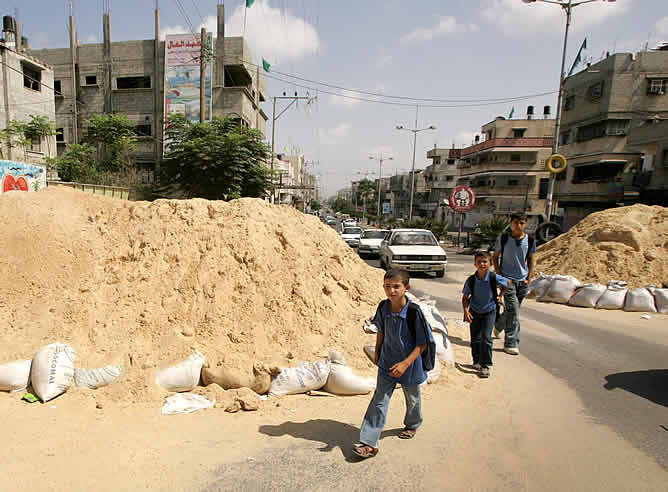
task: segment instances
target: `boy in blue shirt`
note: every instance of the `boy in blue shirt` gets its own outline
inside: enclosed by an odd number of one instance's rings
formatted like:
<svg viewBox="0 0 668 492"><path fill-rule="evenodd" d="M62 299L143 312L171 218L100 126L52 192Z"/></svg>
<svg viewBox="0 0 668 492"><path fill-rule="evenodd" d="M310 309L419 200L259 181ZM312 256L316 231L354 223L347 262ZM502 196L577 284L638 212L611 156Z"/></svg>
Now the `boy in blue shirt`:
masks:
<svg viewBox="0 0 668 492"><path fill-rule="evenodd" d="M462 302L464 313L464 320L470 323L471 349L473 361L473 367L478 370L480 378L488 378L490 374L490 368L492 364L493 343L492 334L497 314L497 309L506 287L510 284L507 279L490 271L490 254L485 251L475 253L474 262L476 273L468 278L464 284ZM497 290L499 285L503 288L500 295Z"/></svg>
<svg viewBox="0 0 668 492"><path fill-rule="evenodd" d="M377 455L380 435L385 425L390 400L397 383L401 384L406 403L406 412L404 420L404 428L398 436L403 439L412 439L422 422L420 385L428 378L423 368L421 355L431 337L430 327L418 306L416 311L414 332L408 325L407 318L410 301L405 294L410 287L408 272L398 269L390 269L384 276L384 290L388 299L379 305L373 321L377 328L376 344L374 361L378 367L377 382L375 392L364 417L360 432L360 443L354 446L353 452L360 457L367 458Z"/></svg>

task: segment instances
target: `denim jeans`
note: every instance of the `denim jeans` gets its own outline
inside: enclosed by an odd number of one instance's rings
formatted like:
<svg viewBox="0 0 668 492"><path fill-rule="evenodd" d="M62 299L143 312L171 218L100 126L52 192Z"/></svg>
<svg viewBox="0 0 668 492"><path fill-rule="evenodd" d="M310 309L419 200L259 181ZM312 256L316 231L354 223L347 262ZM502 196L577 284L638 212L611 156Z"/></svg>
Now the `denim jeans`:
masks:
<svg viewBox="0 0 668 492"><path fill-rule="evenodd" d="M360 442L374 448L379 448L379 439L386 422L387 413L391 397L397 384L395 380L385 377L379 372L377 378L377 385L371 401L364 417L360 432ZM409 429L417 429L421 424L423 420L421 410L421 401L420 384L416 385L402 385L406 403L406 412L404 420L404 426Z"/></svg>
<svg viewBox="0 0 668 492"><path fill-rule="evenodd" d="M504 295L504 312L499 319L496 325L498 331L505 331L505 341L504 346L508 348L518 348L520 340L520 306L528 292L528 285L523 281L519 281L511 280L509 286Z"/></svg>
<svg viewBox="0 0 668 492"><path fill-rule="evenodd" d="M471 348L472 356L474 364L478 363L483 367L488 367L492 365L492 354L493 344L492 333L496 317L496 309L488 313L481 313L471 312L473 319L470 324Z"/></svg>

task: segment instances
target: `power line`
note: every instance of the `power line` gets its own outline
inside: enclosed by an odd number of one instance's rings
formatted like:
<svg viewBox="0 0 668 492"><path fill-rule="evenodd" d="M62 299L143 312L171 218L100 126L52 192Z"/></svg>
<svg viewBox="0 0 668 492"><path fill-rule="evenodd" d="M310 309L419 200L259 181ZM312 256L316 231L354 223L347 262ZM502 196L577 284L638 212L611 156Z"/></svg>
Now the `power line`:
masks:
<svg viewBox="0 0 668 492"><path fill-rule="evenodd" d="M204 23L204 19L199 9L196 4L195 0L191 0L191 3L192 1L194 7L202 22L203 25Z"/></svg>

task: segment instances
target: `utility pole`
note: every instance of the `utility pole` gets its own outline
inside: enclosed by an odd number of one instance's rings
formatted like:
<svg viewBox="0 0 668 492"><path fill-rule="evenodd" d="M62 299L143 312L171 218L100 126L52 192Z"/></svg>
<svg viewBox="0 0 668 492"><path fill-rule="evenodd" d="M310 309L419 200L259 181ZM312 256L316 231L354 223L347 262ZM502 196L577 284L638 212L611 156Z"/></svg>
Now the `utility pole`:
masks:
<svg viewBox="0 0 668 492"><path fill-rule="evenodd" d="M378 160L379 162L378 184L377 191L378 196L377 211L377 215L380 219L381 213L381 190L382 168L382 164L384 160L394 160L394 157L383 157L382 152L378 157L370 156L369 159Z"/></svg>
<svg viewBox="0 0 668 492"><path fill-rule="evenodd" d="M206 40L207 36L205 27L201 27L200 64L200 123L205 123L206 119L206 49Z"/></svg>
<svg viewBox="0 0 668 492"><path fill-rule="evenodd" d="M71 67L72 89L72 115L73 119L72 130L72 143L77 144L78 142L78 121L77 98L78 86L76 64L77 57L76 56L76 38L75 23L73 13L72 0L69 0L69 5L70 13L69 20Z"/></svg>

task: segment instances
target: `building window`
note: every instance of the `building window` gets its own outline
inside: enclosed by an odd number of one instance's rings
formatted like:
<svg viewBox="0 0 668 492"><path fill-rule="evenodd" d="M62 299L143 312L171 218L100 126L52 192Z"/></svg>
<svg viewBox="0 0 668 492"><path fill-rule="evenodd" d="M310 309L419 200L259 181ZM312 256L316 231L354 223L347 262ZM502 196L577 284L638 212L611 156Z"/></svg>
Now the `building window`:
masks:
<svg viewBox="0 0 668 492"><path fill-rule="evenodd" d="M602 96L604 83L603 81L600 81L588 87L587 94L587 98L590 100L597 100Z"/></svg>
<svg viewBox="0 0 668 492"><path fill-rule="evenodd" d="M449 181L453 181L454 177L455 176L451 176L449 175L447 176L446 177L446 181L451 182ZM664 154L668 154L668 151L665 151Z"/></svg>
<svg viewBox="0 0 668 492"><path fill-rule="evenodd" d="M513 138L523 138L525 133L526 129L513 129Z"/></svg>
<svg viewBox="0 0 668 492"><path fill-rule="evenodd" d="M37 67L23 63L22 62L22 67L24 83L24 87L37 91L41 91L41 70Z"/></svg>
<svg viewBox="0 0 668 492"><path fill-rule="evenodd" d="M570 140L571 131L570 129L561 133L560 138L560 145L566 145L568 144Z"/></svg>
<svg viewBox="0 0 668 492"><path fill-rule="evenodd" d="M574 168L573 177L573 184L588 182L599 182L603 183L613 181L616 176L622 173L626 162L601 162L596 164L580 166Z"/></svg>
<svg viewBox="0 0 668 492"><path fill-rule="evenodd" d="M521 160L521 154L511 154L510 156L510 160L513 162L520 162Z"/></svg>
<svg viewBox="0 0 668 492"><path fill-rule="evenodd" d="M147 137L152 135L152 125L148 124L143 124L141 125L137 125L135 128L135 133L140 137Z"/></svg>
<svg viewBox="0 0 668 492"><path fill-rule="evenodd" d="M508 186L515 186L519 185L519 180L515 179L509 179L508 182Z"/></svg>
<svg viewBox="0 0 668 492"><path fill-rule="evenodd" d="M570 95L565 98L564 103L564 111L567 111L573 109L575 105L575 97L574 95Z"/></svg>
<svg viewBox="0 0 668 492"><path fill-rule="evenodd" d="M647 94L661 95L665 94L668 87L668 79L648 79L648 87Z"/></svg>
<svg viewBox="0 0 668 492"><path fill-rule="evenodd" d="M63 142L65 141L64 136L64 130L62 127L56 129L56 142Z"/></svg>
<svg viewBox="0 0 668 492"><path fill-rule="evenodd" d="M547 197L548 186L549 182L549 178L541 178L539 182L539 199L546 199Z"/></svg>
<svg viewBox="0 0 668 492"><path fill-rule="evenodd" d="M95 75L86 75L85 78L85 85L88 86L96 86L97 84L97 76Z"/></svg>
<svg viewBox="0 0 668 492"><path fill-rule="evenodd" d="M151 88L151 76L133 76L129 77L117 77L117 89L142 89Z"/></svg>
<svg viewBox="0 0 668 492"><path fill-rule="evenodd" d="M30 146L30 150L33 152L41 152L41 139L40 137L36 137L31 139Z"/></svg>
<svg viewBox="0 0 668 492"><path fill-rule="evenodd" d="M668 149L667 149L663 151L663 163L662 161L663 167L668 167Z"/></svg>
<svg viewBox="0 0 668 492"><path fill-rule="evenodd" d="M440 156L437 156L433 158L433 164L435 165L439 165L441 163L441 159Z"/></svg>
<svg viewBox="0 0 668 492"><path fill-rule="evenodd" d="M617 136L622 135L626 135L626 132L629 121L627 120L607 120L607 135L613 135Z"/></svg>
<svg viewBox="0 0 668 492"><path fill-rule="evenodd" d="M61 82L61 80L54 80L54 92L56 96L62 95Z"/></svg>
<svg viewBox="0 0 668 492"><path fill-rule="evenodd" d="M455 159L448 159L447 164L450 165L454 165L455 163Z"/></svg>

